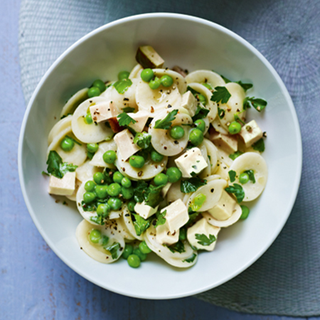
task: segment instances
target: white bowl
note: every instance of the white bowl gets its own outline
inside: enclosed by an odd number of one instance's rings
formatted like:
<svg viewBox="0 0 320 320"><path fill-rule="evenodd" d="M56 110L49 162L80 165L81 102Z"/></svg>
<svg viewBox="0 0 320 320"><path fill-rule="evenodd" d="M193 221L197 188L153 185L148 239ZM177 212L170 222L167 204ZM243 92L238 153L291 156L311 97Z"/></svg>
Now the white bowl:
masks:
<svg viewBox="0 0 320 320"><path fill-rule="evenodd" d="M183 297L199 293L218 286L234 277L247 268L263 254L275 239L285 224L294 203L300 182L302 162L302 152L300 131L293 103L282 81L274 69L258 51L238 35L214 23L201 19L184 15L164 13L155 13L134 16L122 19L103 26L79 40L61 55L42 78L33 95L26 111L21 130L19 146L19 174L22 191L30 214L39 231L52 250L72 269L90 281L104 288L127 296L151 299L163 299ZM252 82L255 88L249 95L266 99L268 103L266 110L260 114L254 110L249 110L249 116L256 118L259 124L268 134L266 141L266 150L263 155L267 162L269 170L269 176L266 188L262 195L253 205L248 219L221 231L215 251L207 253L201 253L195 266L186 270L179 270L171 267L154 256L143 263L139 269L131 269L123 258L116 263L107 265L96 262L79 249L75 235L76 226L82 219L75 208L55 203L55 199L47 194L48 181L40 172L46 169L47 136L50 129L58 119L62 106L69 97L79 89L90 85L95 78L116 79L118 71L131 69L135 64L135 55L137 47L142 44L149 44L155 47L169 67L178 65L191 71L201 68L214 70L232 79Z"/></svg>

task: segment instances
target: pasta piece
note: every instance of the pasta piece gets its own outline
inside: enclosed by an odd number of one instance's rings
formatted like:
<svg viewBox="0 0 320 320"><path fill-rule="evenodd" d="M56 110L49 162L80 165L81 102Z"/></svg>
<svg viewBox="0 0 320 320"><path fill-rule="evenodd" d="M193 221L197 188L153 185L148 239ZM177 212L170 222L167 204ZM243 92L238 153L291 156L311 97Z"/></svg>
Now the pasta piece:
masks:
<svg viewBox="0 0 320 320"><path fill-rule="evenodd" d="M88 89L89 88L85 88L80 90L71 97L64 106L61 112L60 117L67 116L68 114L72 114L79 105L81 103L88 98L88 93L87 95Z"/></svg>
<svg viewBox="0 0 320 320"><path fill-rule="evenodd" d="M107 167L113 169L116 167L112 164L109 164L104 161L103 158L103 154L107 151L112 150L116 152L117 152L117 146L114 140L110 140L110 141L100 143L98 151L96 152L90 162L90 165L100 167Z"/></svg>
<svg viewBox="0 0 320 320"><path fill-rule="evenodd" d="M198 83L202 84L205 83L210 85L213 89L217 86L221 86L225 85L225 82L220 75L212 71L208 70L197 70L188 74L185 78L188 84L191 83Z"/></svg>
<svg viewBox="0 0 320 320"><path fill-rule="evenodd" d="M63 131L67 128L71 127L72 115L69 115L64 118L58 121L53 127L50 132L48 136L48 145L50 145L53 140L59 133Z"/></svg>

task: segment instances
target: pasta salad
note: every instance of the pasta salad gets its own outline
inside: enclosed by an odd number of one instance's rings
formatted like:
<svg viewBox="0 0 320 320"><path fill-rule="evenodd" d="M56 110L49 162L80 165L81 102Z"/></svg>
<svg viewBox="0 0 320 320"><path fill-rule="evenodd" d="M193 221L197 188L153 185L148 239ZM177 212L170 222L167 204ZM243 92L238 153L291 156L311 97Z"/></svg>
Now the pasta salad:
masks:
<svg viewBox="0 0 320 320"><path fill-rule="evenodd" d="M64 196L76 203L76 207L83 218L76 230L76 237L80 247L87 255L102 263L113 263L121 257L127 259L129 266L137 268L152 251L172 266L183 268L191 267L197 262L199 251L214 251L220 230L247 218L250 210L245 204L258 198L266 187L268 172L266 163L261 154L265 149L264 140L267 134L262 131L255 120L247 121L246 110L251 107L262 113L268 103L264 99L246 96L253 84L233 81L211 70L197 70L189 72L177 66L170 68L164 67L164 59L150 46L142 46L137 49L136 59L138 63L131 72L123 71L118 74L118 79L114 81L95 80L90 88L83 88L71 97L62 109L61 117L48 134L47 173L49 177L49 194Z"/></svg>

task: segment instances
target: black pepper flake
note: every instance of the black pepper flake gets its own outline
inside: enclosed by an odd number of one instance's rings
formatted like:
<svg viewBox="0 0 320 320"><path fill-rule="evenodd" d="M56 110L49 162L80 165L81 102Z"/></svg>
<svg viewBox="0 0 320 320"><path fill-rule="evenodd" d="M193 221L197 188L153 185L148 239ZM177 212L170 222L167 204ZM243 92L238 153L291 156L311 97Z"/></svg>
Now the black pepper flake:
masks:
<svg viewBox="0 0 320 320"><path fill-rule="evenodd" d="M174 142L175 144L179 144L179 143L176 139Z"/></svg>
<svg viewBox="0 0 320 320"><path fill-rule="evenodd" d="M139 177L141 177L143 173L143 171L139 171L138 174Z"/></svg>
<svg viewBox="0 0 320 320"><path fill-rule="evenodd" d="M263 132L263 137L266 138L267 136L267 132Z"/></svg>
<svg viewBox="0 0 320 320"><path fill-rule="evenodd" d="M129 99L127 98L122 99L125 101L129 101Z"/></svg>
<svg viewBox="0 0 320 320"><path fill-rule="evenodd" d="M168 147L164 146L164 149L167 150L167 148Z"/></svg>

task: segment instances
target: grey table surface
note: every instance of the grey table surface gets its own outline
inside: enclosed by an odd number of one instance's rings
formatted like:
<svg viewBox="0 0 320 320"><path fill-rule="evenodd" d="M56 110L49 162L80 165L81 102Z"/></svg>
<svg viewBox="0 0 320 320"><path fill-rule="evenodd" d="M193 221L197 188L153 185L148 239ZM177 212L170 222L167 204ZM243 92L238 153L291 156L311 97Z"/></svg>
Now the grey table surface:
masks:
<svg viewBox="0 0 320 320"><path fill-rule="evenodd" d="M271 319L275 320L284 319L308 319L241 314L211 305L191 297L182 299L161 301L142 300L130 298L118 295L100 288L83 279L64 264L50 249L40 235L32 221L26 207L20 190L17 166L17 155L19 132L25 109L25 105L20 82L20 74L18 44L18 21L20 4L20 0L1 0L0 5L1 18L0 23L0 75L2 103L1 107L0 130L0 182L0 319L125 319L163 319L167 318L184 319Z"/></svg>

